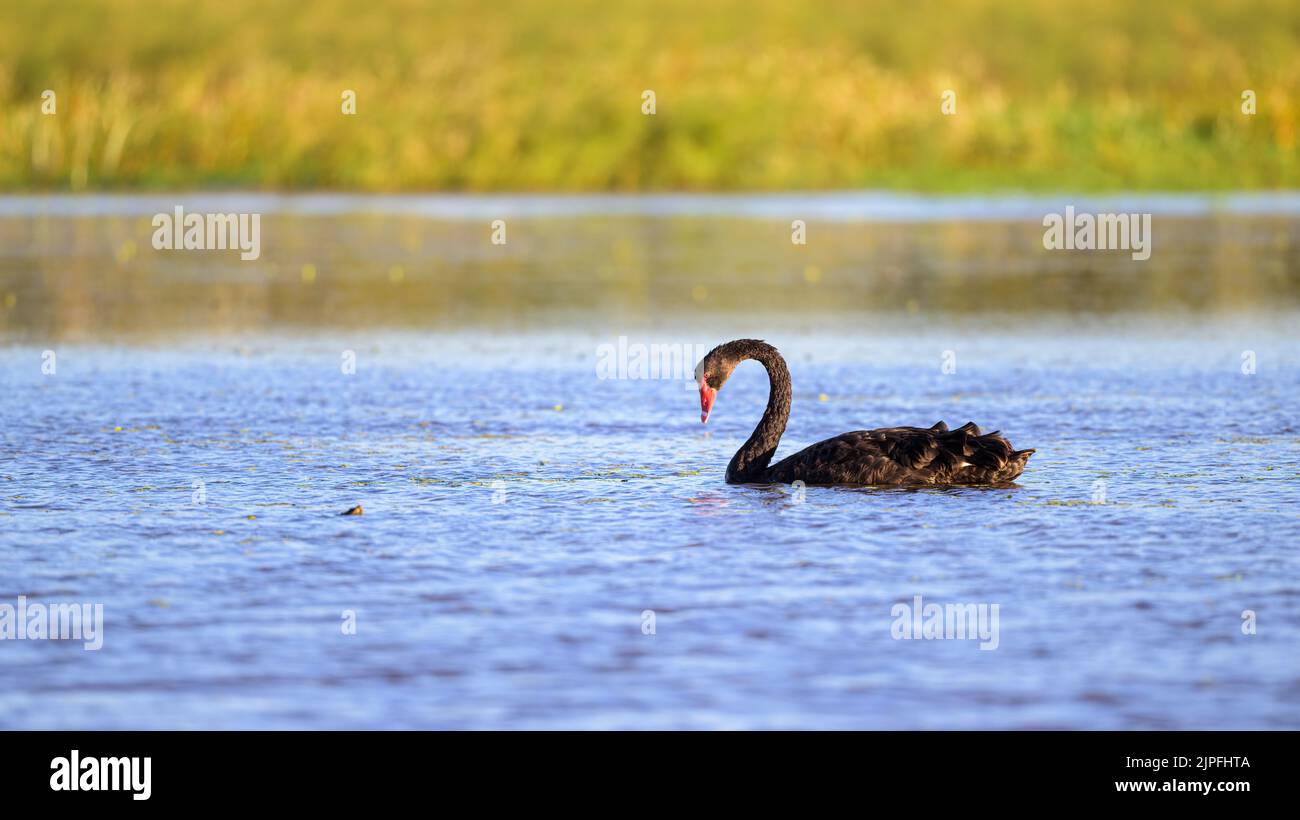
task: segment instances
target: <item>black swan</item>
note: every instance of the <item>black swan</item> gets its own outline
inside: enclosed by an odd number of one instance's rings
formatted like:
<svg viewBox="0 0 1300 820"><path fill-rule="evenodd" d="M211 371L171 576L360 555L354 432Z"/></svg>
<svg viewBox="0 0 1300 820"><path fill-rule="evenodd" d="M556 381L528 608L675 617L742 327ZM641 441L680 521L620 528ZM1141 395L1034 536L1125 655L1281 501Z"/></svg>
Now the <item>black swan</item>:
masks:
<svg viewBox="0 0 1300 820"><path fill-rule="evenodd" d="M775 348L761 340L743 339L721 344L706 355L695 370L700 389L702 423L707 422L716 395L739 363L752 358L765 365L771 388L766 411L750 437L733 456L725 473L728 484L804 482L809 485L850 485L937 486L1006 484L1020 475L1034 449L1013 450L1011 444L996 432L983 434L973 422L950 431L942 420L930 428L900 427L851 432L814 444L769 467L787 423L791 405L791 381L785 361Z"/></svg>

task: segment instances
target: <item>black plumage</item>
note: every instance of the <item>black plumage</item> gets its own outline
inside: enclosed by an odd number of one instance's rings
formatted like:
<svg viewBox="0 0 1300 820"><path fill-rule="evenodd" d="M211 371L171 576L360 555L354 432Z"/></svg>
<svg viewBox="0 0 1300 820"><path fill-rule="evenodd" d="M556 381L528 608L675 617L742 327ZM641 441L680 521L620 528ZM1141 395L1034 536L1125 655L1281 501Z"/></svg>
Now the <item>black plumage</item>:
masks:
<svg viewBox="0 0 1300 820"><path fill-rule="evenodd" d="M798 480L810 485L848 485L943 486L1009 483L1022 473L1033 449L1017 450L997 432L984 433L971 421L952 431L942 421L929 428L897 427L845 433L810 446L772 465L771 460L786 426L791 404L791 382L786 364L776 349L762 341L745 339L723 344L711 351L698 366L703 419L707 419L715 395L739 362L754 358L766 367L770 383L769 401L764 416L728 465L726 480L730 483L792 483Z"/></svg>

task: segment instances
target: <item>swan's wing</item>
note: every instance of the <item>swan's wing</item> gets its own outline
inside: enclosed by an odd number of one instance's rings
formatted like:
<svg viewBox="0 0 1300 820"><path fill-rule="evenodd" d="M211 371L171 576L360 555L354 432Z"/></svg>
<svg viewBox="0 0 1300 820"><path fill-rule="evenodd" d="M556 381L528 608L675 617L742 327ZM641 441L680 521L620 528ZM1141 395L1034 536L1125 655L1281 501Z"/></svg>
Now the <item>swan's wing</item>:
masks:
<svg viewBox="0 0 1300 820"><path fill-rule="evenodd" d="M1011 480L1019 474L1032 451L1014 451L1008 441L997 433L971 434L980 429L971 423L950 432L941 423L932 428L898 427L846 433L810 446L781 461L770 469L771 480L789 483L797 479L809 484L978 484Z"/></svg>
<svg viewBox="0 0 1300 820"><path fill-rule="evenodd" d="M906 452L896 452L898 442L875 434L881 431L855 431L816 443L784 459L769 470L770 480L789 483L799 479L808 484L896 484L906 480L910 464L926 458L927 444L923 441L907 442L913 449Z"/></svg>

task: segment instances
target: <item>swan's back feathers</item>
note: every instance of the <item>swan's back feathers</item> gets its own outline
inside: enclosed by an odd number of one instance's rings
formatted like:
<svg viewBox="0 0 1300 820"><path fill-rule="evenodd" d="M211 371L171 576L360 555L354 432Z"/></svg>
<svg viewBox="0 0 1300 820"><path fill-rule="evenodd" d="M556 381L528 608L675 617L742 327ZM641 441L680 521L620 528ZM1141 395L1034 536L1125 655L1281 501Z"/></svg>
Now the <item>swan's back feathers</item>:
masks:
<svg viewBox="0 0 1300 820"><path fill-rule="evenodd" d="M997 431L985 434L972 422L951 431L942 421L930 428L900 427L846 433L812 445L769 468L769 481L786 483L801 480L807 484L909 485L961 485L1006 483L1019 476L1033 450L1015 450Z"/></svg>

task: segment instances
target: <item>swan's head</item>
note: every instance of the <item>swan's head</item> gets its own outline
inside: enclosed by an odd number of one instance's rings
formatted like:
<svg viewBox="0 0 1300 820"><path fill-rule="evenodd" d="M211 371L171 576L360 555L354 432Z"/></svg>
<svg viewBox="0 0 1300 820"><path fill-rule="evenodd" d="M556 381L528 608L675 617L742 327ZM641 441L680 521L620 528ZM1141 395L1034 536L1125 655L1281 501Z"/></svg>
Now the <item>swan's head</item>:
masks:
<svg viewBox="0 0 1300 820"><path fill-rule="evenodd" d="M716 396L739 362L749 357L741 344L750 340L739 340L716 347L706 355L696 367L695 377L700 389L701 419L702 423L707 423Z"/></svg>

